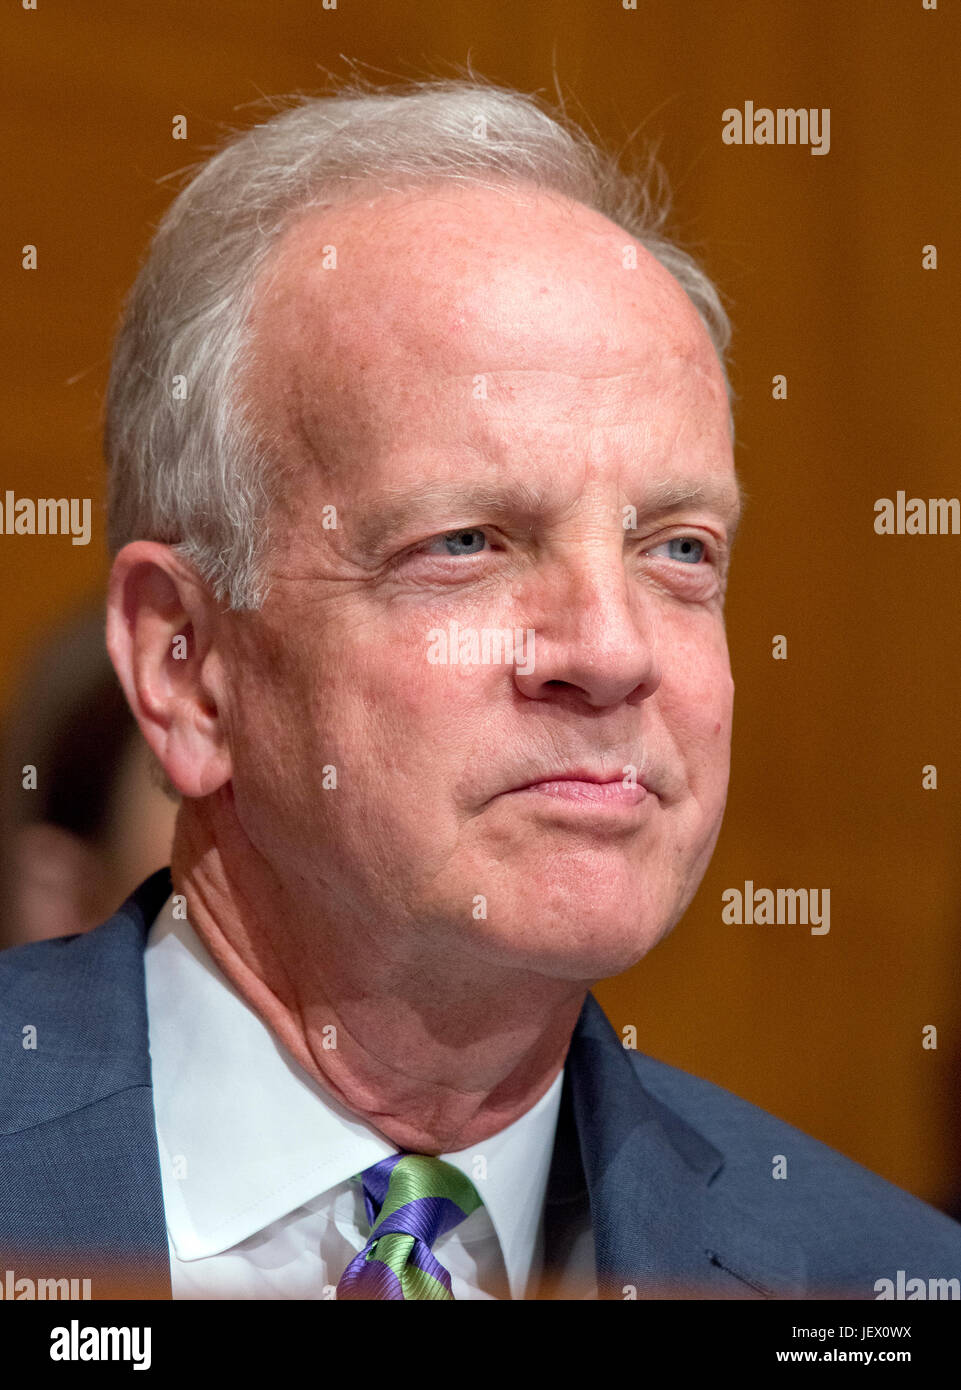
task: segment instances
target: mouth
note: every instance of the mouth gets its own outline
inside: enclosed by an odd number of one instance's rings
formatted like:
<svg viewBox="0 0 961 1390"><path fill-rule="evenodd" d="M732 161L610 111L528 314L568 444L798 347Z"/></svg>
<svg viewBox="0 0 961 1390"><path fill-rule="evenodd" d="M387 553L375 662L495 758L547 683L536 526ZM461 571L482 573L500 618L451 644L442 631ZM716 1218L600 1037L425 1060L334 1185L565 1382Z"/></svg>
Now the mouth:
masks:
<svg viewBox="0 0 961 1390"><path fill-rule="evenodd" d="M622 774L614 777L578 769L551 774L510 789L507 795L545 797L572 807L582 806L586 809L621 809L634 807L643 803L652 793L642 780Z"/></svg>

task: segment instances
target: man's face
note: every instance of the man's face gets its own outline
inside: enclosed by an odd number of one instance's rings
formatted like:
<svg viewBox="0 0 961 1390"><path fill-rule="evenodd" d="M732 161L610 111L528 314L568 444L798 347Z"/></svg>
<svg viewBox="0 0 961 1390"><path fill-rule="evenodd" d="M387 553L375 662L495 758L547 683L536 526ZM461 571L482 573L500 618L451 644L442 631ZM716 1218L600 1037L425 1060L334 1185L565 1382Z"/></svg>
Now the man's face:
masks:
<svg viewBox="0 0 961 1390"><path fill-rule="evenodd" d="M694 309L672 277L638 246L636 268L624 266L631 238L595 212L555 197L440 186L308 215L287 233L259 286L250 395L276 466L284 471L283 501L270 526L276 557L270 594L260 613L229 615L228 693L233 806L245 833L300 902L315 905L319 922L352 923L357 947L406 959L426 948L453 962L471 958L573 980L600 979L632 965L673 926L693 896L716 843L726 797L733 691L723 621L724 568L738 508L726 396L716 355ZM490 633L520 632L512 665Z"/></svg>

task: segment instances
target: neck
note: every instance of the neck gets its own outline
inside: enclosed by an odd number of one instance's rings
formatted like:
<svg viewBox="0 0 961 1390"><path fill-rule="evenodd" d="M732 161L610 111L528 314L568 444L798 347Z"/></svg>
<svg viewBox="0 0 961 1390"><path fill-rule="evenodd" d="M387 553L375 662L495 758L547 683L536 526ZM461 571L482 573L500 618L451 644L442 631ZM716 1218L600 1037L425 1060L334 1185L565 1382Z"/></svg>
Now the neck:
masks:
<svg viewBox="0 0 961 1390"><path fill-rule="evenodd" d="M317 900L309 883L286 884L242 832L226 796L218 795L182 803L170 858L174 890L185 895L190 923L224 974L306 1072L335 1100L399 1147L428 1155L455 1152L490 1138L526 1113L550 1087L561 1069L588 986L582 982L552 979L527 970L511 970L466 951L460 958L384 914L368 921Z"/></svg>

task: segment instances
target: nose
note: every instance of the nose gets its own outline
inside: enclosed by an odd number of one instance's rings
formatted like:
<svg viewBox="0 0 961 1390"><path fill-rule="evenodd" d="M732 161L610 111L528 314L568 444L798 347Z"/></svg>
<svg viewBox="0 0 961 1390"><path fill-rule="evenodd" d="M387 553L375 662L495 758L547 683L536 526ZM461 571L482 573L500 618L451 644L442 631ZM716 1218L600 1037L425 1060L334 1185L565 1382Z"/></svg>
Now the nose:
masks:
<svg viewBox="0 0 961 1390"><path fill-rule="evenodd" d="M534 659L524 671L515 666L515 686L528 698L542 700L573 700L597 709L616 705L633 696L641 700L653 694L661 683L661 670L656 651L656 618L650 596L629 582L621 563L597 561L593 566L583 563L563 572L559 565L550 577L543 577L545 591L540 601L533 605Z"/></svg>

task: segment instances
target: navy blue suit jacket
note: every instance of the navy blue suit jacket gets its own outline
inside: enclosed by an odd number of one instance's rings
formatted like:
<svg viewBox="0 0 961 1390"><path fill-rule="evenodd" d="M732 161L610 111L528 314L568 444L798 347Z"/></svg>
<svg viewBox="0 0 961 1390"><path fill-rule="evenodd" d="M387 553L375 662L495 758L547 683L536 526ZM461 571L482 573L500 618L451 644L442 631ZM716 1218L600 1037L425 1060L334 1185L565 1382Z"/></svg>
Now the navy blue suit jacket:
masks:
<svg viewBox="0 0 961 1390"><path fill-rule="evenodd" d="M553 1268L589 1210L601 1297L689 1296L711 1298L793 1298L841 1296L874 1300L878 1279L961 1277L961 1225L801 1132L708 1082L624 1047L593 996L588 995L571 1040L545 1209L546 1263ZM11 948L0 954L0 1266L39 1278L103 1274L92 1296L170 1297L170 1273L151 1083L143 959L148 930L172 888L168 868L146 880L108 921L89 933ZM772 1176L775 1155L786 1158L787 1178Z"/></svg>

